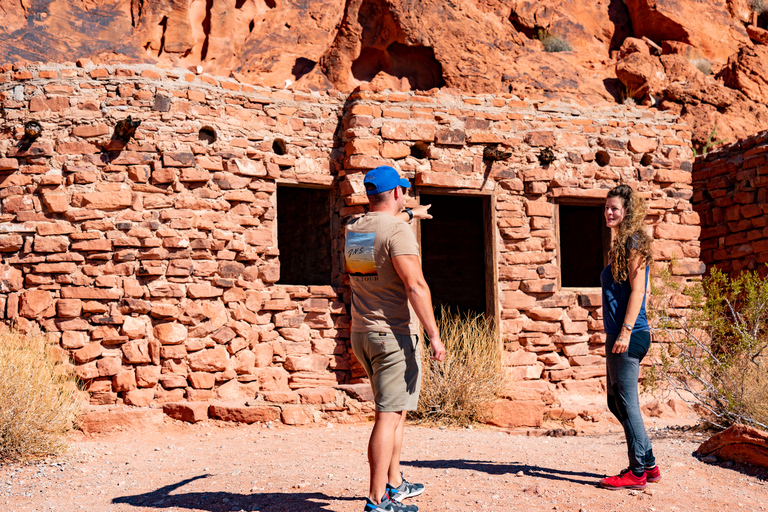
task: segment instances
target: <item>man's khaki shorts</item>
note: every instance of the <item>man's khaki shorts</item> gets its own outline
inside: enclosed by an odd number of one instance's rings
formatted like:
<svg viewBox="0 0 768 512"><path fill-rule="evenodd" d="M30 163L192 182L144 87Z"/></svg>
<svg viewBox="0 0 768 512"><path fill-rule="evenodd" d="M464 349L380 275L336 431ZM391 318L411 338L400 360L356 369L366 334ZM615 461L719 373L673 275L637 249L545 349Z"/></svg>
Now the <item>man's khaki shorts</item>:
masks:
<svg viewBox="0 0 768 512"><path fill-rule="evenodd" d="M418 344L418 336L378 332L351 332L351 340L353 351L365 370L371 382L377 411L384 412L394 412L416 410L420 391L421 371L421 363Z"/></svg>

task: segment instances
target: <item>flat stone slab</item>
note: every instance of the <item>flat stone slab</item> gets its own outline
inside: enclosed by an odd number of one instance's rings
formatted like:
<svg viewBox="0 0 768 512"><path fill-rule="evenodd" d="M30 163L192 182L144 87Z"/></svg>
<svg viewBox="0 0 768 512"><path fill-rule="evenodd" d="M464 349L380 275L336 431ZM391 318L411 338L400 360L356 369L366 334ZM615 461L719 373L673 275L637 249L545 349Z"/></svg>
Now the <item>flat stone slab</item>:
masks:
<svg viewBox="0 0 768 512"><path fill-rule="evenodd" d="M159 409L140 408L142 409L126 409L116 410L94 411L88 412L78 418L77 423L79 428L86 433L97 433L106 432L123 428L137 429L149 427L158 427L162 425L164 416L163 411Z"/></svg>
<svg viewBox="0 0 768 512"><path fill-rule="evenodd" d="M240 403L226 403L220 402L209 405L209 417L227 421L246 423L277 421L280 419L281 411L280 407L270 406L247 406Z"/></svg>

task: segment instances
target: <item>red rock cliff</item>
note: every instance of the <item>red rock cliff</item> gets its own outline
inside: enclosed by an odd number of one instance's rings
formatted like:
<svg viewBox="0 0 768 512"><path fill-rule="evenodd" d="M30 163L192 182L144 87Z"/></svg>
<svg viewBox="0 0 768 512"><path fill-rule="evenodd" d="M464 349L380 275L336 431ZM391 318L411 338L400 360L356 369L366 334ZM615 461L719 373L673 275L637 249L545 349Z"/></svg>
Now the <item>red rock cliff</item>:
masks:
<svg viewBox="0 0 768 512"><path fill-rule="evenodd" d="M632 101L678 113L694 128L694 144L701 147L718 139L736 140L768 128L768 2L761 0L576 0L567 3L551 0L152 0L0 0L0 63L11 65L20 61L73 61L83 57L98 62L146 62L196 68L215 75L230 76L254 84L302 89L337 89L346 93L364 83L397 90L421 90L448 86L475 93L512 92L522 97L573 97L589 104Z"/></svg>

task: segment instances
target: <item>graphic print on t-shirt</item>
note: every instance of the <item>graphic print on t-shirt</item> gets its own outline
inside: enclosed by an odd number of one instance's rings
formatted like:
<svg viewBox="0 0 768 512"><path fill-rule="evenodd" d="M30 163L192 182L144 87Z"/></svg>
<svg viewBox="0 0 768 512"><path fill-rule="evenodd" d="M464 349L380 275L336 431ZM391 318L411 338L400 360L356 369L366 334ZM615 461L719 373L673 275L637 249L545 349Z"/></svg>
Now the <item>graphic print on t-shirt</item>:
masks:
<svg viewBox="0 0 768 512"><path fill-rule="evenodd" d="M345 264L347 273L353 276L368 276L377 275L377 270L374 257L374 247L375 233L360 233L348 231L346 236L345 253Z"/></svg>

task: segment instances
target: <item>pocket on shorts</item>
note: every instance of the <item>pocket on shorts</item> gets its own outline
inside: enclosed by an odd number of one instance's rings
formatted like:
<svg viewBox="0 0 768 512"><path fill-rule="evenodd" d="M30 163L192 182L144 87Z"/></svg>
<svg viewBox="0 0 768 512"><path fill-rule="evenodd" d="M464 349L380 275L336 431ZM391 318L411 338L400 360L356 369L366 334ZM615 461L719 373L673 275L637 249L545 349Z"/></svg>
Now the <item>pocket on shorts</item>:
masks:
<svg viewBox="0 0 768 512"><path fill-rule="evenodd" d="M378 357L385 357L401 350L400 343L393 333L381 332L370 332L368 336L370 355L372 360Z"/></svg>

